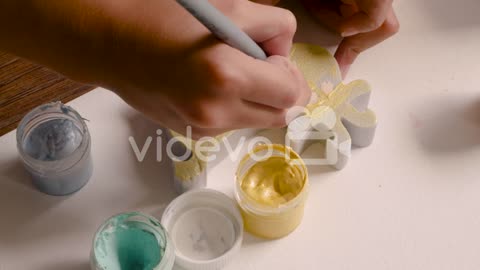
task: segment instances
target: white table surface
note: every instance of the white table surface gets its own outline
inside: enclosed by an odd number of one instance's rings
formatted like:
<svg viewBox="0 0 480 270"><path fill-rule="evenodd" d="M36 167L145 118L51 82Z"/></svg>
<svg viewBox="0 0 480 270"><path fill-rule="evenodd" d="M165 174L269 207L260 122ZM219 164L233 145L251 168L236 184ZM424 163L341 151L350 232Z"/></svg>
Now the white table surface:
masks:
<svg viewBox="0 0 480 270"><path fill-rule="evenodd" d="M351 161L342 172L315 168L310 169L311 191L303 222L297 230L286 238L275 241L263 241L247 234L240 254L226 270L283 269L410 269L470 269L480 269L480 52L480 2L476 0L439 0L399 1L394 4L403 27L397 36L362 55L352 68L348 80L366 78L374 88L370 107L379 115L379 125L374 143L370 148L354 150ZM144 162L138 163L128 141L128 136L134 136L140 144L149 136L155 136L156 126L145 120L109 91L98 89L69 103L87 119L93 142L94 174L87 186L74 195L66 197L51 197L34 190L17 157L14 131L0 138L0 270L53 270L51 269L87 270L92 237L98 226L108 217L118 212L140 210L160 217L165 205L174 198L168 162L156 163L154 147L150 149ZM235 164L227 159L213 168L209 175L209 186L231 195ZM305 16L300 16L301 40L331 45L339 38L312 31Z"/></svg>

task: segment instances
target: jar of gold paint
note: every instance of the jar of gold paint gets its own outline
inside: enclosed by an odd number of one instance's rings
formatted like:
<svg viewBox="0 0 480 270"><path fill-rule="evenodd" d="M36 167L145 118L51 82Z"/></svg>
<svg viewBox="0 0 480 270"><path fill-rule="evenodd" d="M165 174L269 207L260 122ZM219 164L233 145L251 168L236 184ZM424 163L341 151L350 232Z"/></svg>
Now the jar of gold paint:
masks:
<svg viewBox="0 0 480 270"><path fill-rule="evenodd" d="M300 156L289 147L282 145L261 144L256 147L240 161L236 174L235 185L235 196L242 213L246 230L257 236L269 239L281 238L289 234L297 228L303 217L305 203L307 199L309 189L307 168Z"/></svg>

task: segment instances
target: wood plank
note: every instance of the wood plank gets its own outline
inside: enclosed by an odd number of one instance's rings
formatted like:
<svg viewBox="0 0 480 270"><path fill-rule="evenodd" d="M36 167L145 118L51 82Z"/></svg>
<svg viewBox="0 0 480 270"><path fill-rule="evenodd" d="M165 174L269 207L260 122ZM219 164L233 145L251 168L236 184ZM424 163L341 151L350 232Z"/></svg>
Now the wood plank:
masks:
<svg viewBox="0 0 480 270"><path fill-rule="evenodd" d="M61 75L39 65L31 63L15 56L0 51L0 136L16 128L19 122L25 114L32 109L42 104L54 101L61 101L65 103L95 88L89 85L84 85L70 80Z"/></svg>

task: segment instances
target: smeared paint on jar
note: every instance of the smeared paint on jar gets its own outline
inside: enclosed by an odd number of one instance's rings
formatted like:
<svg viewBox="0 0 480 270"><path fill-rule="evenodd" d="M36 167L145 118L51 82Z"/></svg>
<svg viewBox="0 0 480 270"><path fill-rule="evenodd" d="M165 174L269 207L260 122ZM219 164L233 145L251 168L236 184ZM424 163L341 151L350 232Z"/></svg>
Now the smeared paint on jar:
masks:
<svg viewBox="0 0 480 270"><path fill-rule="evenodd" d="M33 183L40 191L52 195L67 195L79 190L86 184L91 176L93 169L90 150L91 146L90 135L84 120L74 109L59 102L55 102L39 106L27 114L22 120L17 129L17 147L21 158L27 170L31 175Z"/></svg>
<svg viewBox="0 0 480 270"><path fill-rule="evenodd" d="M69 119L53 119L40 124L30 133L28 135L23 143L23 147L26 153L35 159L45 161L53 161L60 160L69 156L79 147L83 139L83 135L80 129Z"/></svg>
<svg viewBox="0 0 480 270"><path fill-rule="evenodd" d="M172 245L167 234L159 222L152 217L139 213L132 212L118 215L111 218L101 227L95 236L92 251L92 269L101 270L169 270L173 267L174 254Z"/></svg>
<svg viewBox="0 0 480 270"><path fill-rule="evenodd" d="M236 173L235 196L241 210L245 225L245 229L251 233L258 236L271 239L280 238L287 235L297 228L303 218L304 206L308 192L308 179L307 170L305 165L297 153L288 147L281 145L258 145L254 150L245 157L240 163ZM270 149L272 151L271 155L257 161L252 156L264 156Z"/></svg>

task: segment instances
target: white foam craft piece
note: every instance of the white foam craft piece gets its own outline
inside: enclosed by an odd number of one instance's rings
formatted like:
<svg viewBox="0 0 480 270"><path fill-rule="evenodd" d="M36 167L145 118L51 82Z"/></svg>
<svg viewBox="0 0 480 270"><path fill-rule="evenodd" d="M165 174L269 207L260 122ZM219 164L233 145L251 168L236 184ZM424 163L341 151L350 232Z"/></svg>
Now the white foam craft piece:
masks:
<svg viewBox="0 0 480 270"><path fill-rule="evenodd" d="M342 84L341 73L337 63L333 56L325 49L318 46L306 44L294 44L291 53L290 58L298 67L304 76L317 99L308 105L303 113L289 124L286 140L294 150L301 154L313 143L320 141L325 144L325 156L327 163L338 169L344 168L348 162L351 152L352 145L363 147L369 146L373 140L377 124L376 114L368 108L371 90L370 86L366 81L357 80L347 84ZM332 114L335 119L332 123Z"/></svg>
<svg viewBox="0 0 480 270"><path fill-rule="evenodd" d="M285 144L291 146L294 151L301 154L314 143L322 142L325 146L321 165L331 165L338 169L344 168L349 160L352 145L363 147L370 145L373 140L377 123L376 116L368 107L371 89L368 83L362 80L354 81L348 84L343 84L340 71L337 63L333 56L325 49L314 45L297 43L293 46L290 57L297 65L304 76L313 92L313 97L311 102L307 107L291 112L289 117L298 116L289 124L285 138ZM184 161L173 161L175 172L175 186L179 194L192 189L205 187L207 182L207 162L201 159L195 151L196 142L171 131L171 135L184 144L192 153L189 159ZM223 139L230 141L232 133L228 133L214 138L221 143ZM205 153L206 157L211 153Z"/></svg>
<svg viewBox="0 0 480 270"><path fill-rule="evenodd" d="M175 137L176 141L173 145L172 151L175 156L180 158L172 161L174 187L177 193L181 194L190 190L204 188L207 186L207 163L198 157L194 150L195 142L168 129L167 136L167 140L169 141Z"/></svg>

